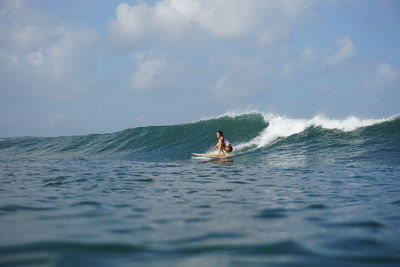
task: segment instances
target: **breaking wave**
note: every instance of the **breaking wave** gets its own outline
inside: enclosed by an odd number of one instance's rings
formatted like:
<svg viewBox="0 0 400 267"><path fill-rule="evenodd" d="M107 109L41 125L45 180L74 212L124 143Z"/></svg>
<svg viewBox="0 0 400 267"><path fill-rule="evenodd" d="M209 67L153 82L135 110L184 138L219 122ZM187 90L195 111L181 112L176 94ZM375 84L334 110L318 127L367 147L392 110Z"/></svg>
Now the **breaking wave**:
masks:
<svg viewBox="0 0 400 267"><path fill-rule="evenodd" d="M191 159L190 152L206 152L216 141L214 134L216 130L222 130L234 146L234 153L239 156L264 157L269 153L285 153L290 154L297 153L320 154L326 153L344 156L347 152L353 155L376 156L390 163L400 164L400 116L395 116L377 119L363 119L353 116L343 119L333 119L318 115L310 119L297 119L271 114L266 114L259 112L227 113L217 117L205 119L196 122L165 126L151 126L126 129L115 133L105 134L92 134L80 136L45 137L24 137L0 138L0 157L42 157L57 158L61 157L96 158L115 158L133 160L158 161L183 160Z"/></svg>

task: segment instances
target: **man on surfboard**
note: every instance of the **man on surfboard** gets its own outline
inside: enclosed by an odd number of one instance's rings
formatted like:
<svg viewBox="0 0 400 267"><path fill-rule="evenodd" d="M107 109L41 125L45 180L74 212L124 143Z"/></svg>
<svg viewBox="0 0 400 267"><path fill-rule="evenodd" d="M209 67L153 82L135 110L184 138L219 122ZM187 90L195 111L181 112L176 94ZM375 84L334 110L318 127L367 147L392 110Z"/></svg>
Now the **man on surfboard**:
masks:
<svg viewBox="0 0 400 267"><path fill-rule="evenodd" d="M216 134L217 139L218 137L218 141L216 145L212 147L209 151L210 152L214 151L218 146L219 150L218 156L223 156L227 153L229 153L233 151L233 149L228 139L225 138L222 131L217 131Z"/></svg>

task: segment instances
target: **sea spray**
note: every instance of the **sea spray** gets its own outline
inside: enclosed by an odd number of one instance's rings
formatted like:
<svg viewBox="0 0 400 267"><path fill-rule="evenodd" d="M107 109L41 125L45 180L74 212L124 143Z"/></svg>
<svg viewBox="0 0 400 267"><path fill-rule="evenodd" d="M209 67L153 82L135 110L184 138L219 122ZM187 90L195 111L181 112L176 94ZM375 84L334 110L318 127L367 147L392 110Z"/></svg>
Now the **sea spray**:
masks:
<svg viewBox="0 0 400 267"><path fill-rule="evenodd" d="M263 130L258 136L248 142L235 145L238 150L250 147L257 148L264 147L270 144L279 138L283 138L297 134L302 132L309 127L320 127L324 129L335 129L347 132L356 130L356 129L369 126L387 121L393 120L398 117L395 116L379 119L361 119L352 115L342 120L336 119L331 119L321 115L318 115L310 119L294 119L282 116L271 114L263 114L264 120L268 123L268 127Z"/></svg>

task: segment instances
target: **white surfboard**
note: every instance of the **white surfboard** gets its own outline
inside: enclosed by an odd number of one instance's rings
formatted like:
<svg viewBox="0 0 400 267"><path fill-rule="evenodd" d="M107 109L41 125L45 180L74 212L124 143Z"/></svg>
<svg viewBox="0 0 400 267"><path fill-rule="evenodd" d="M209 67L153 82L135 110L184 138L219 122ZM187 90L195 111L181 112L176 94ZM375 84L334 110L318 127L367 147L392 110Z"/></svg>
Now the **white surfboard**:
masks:
<svg viewBox="0 0 400 267"><path fill-rule="evenodd" d="M190 153L193 155L199 157L207 158L216 159L229 157L231 155L227 154L222 156L218 156L218 154L210 154L194 153Z"/></svg>

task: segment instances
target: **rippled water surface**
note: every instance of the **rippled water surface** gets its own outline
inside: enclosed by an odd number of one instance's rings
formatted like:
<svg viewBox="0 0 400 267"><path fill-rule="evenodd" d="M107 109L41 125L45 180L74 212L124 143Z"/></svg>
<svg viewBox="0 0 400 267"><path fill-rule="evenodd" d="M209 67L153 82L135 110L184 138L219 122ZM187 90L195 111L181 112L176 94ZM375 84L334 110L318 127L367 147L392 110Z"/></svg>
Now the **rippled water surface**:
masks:
<svg viewBox="0 0 400 267"><path fill-rule="evenodd" d="M110 134L94 134L82 136L0 138L0 266L251 266L400 266L400 117L366 120L350 117L343 120L328 119L320 116L308 120L256 113L213 118L193 123L168 126L153 126L128 129ZM216 141L212 133L217 129L223 129L235 147L232 158L208 160L190 157L190 152L204 152Z"/></svg>
<svg viewBox="0 0 400 267"><path fill-rule="evenodd" d="M162 266L169 264L176 266L204 266L286 264L301 265L341 264L354 266L370 263L396 266L400 263L400 166L377 165L373 166L348 163L312 166L287 164L268 164L238 157L231 160L213 161L202 161L195 159L167 162L138 162L126 160L98 159L29 159L21 160L1 159L0 204L0 264L4 266L36 265L47 266L131 266L135 264Z"/></svg>

